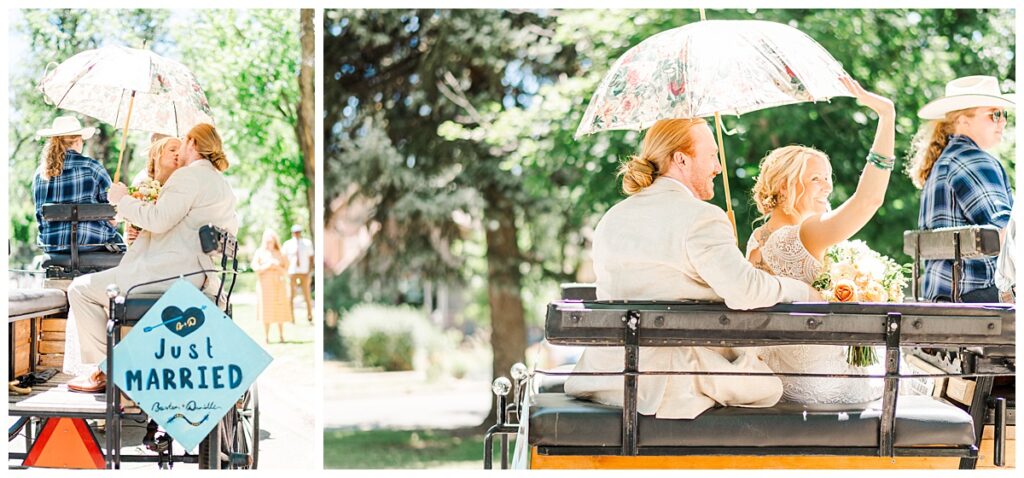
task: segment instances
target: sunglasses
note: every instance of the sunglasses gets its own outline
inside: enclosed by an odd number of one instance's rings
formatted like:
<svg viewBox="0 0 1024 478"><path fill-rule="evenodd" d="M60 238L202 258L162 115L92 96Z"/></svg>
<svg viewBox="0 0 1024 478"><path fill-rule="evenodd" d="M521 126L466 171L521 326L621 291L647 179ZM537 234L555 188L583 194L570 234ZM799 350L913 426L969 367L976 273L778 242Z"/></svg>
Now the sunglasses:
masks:
<svg viewBox="0 0 1024 478"><path fill-rule="evenodd" d="M1001 121L1008 121L1008 112L1005 110L999 110L986 114L994 123L998 123Z"/></svg>

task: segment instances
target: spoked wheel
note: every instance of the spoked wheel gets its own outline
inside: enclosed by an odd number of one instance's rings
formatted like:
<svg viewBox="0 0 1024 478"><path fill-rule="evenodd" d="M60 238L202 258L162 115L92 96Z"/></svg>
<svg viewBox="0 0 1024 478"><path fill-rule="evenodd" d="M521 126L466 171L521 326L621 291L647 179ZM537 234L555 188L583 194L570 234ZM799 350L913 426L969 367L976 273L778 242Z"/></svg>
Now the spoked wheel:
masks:
<svg viewBox="0 0 1024 478"><path fill-rule="evenodd" d="M220 457L219 469L256 469L258 460L259 418L257 387L254 383L236 403L234 408L227 413L213 433L218 433L220 445ZM200 442L198 454L200 469L210 469L210 436Z"/></svg>

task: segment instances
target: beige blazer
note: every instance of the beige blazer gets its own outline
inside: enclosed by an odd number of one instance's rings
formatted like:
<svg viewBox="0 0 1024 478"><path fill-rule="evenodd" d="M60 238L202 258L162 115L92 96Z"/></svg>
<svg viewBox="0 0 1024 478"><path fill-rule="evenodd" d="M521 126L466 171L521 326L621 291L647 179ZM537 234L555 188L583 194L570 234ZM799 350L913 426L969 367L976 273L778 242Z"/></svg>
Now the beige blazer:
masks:
<svg viewBox="0 0 1024 478"><path fill-rule="evenodd" d="M747 309L770 306L780 302L808 301L812 299L810 286L796 280L774 276L753 267L742 255L736 244L732 228L724 211L695 197L687 187L677 181L662 177L644 190L616 204L600 220L595 231L593 249L598 299L673 300L689 299L719 301L734 309ZM781 381L776 377L717 377L679 376L646 376L639 379L638 412L660 418L693 418L716 404L731 406L766 407L774 405L782 395ZM771 372L768 366L749 348L669 347L645 347L640 350L640 370L656 371L681 370ZM614 406L623 406L623 380L621 376L595 377L572 376L566 381L565 389L568 394ZM587 347L575 367L576 371L623 371L624 350L617 347Z"/></svg>
<svg viewBox="0 0 1024 478"><path fill-rule="evenodd" d="M229 185L221 173L207 160L198 160L174 172L163 187L156 204L149 204L127 195L120 199L116 205L119 216L143 229L138 238L129 248L117 269L116 280L123 293L132 285L157 279L190 273L198 270L215 268L211 257L202 252L198 234L199 228L210 223L237 235L238 221L235 209L236 199ZM216 287L218 279L211 273L205 280L207 290ZM200 275L188 279L198 287L203 287L204 277ZM173 283L167 282L145 290L164 290Z"/></svg>

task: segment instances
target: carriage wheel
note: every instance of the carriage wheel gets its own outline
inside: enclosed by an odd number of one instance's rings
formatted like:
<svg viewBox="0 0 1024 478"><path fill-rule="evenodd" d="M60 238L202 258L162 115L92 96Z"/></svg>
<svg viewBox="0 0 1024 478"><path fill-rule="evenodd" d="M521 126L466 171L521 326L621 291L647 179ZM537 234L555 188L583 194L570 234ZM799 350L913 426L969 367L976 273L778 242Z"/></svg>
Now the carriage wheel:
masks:
<svg viewBox="0 0 1024 478"><path fill-rule="evenodd" d="M235 466L231 468L252 469L257 469L259 449L258 445L259 437L259 423L258 392L255 382L238 402L236 408L237 421L234 428L232 447L236 457L246 456L245 460L235 459L236 463L242 466Z"/></svg>
<svg viewBox="0 0 1024 478"><path fill-rule="evenodd" d="M258 461L259 416L258 405L258 392L254 383L236 403L235 408L227 413L222 420L218 428L220 435L220 469L255 469ZM199 464L199 469L210 469L209 452L209 437L200 443L198 452Z"/></svg>

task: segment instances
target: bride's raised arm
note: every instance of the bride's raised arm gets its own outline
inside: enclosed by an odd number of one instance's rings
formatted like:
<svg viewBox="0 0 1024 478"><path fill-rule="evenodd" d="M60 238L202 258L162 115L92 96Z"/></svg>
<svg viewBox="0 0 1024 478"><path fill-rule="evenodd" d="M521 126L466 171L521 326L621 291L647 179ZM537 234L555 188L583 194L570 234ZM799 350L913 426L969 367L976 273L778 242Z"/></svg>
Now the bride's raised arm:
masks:
<svg viewBox="0 0 1024 478"><path fill-rule="evenodd" d="M843 77L842 82L857 99L862 104L870 108L878 114L878 122L874 140L856 190L850 198L834 210L809 218L802 223L800 230L800 238L807 251L816 257L821 257L827 248L851 237L863 227L874 215L883 203L894 161L895 123L895 108L891 100L867 91L854 80Z"/></svg>

